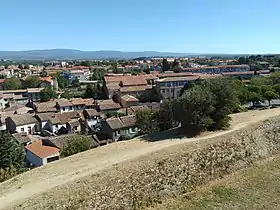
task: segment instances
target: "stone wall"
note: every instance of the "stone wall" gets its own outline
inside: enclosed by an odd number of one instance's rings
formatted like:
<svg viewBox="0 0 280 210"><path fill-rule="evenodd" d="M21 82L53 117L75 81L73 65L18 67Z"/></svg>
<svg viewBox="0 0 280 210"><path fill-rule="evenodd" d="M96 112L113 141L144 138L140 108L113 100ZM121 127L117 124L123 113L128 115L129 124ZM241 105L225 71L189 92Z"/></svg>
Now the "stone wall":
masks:
<svg viewBox="0 0 280 210"><path fill-rule="evenodd" d="M127 163L114 166L114 168L88 177L66 186L57 188L56 191L42 195L40 200L47 196L52 200L51 205L52 209L140 209L154 204L192 190L196 187L217 178L219 178L238 169L249 166L256 161L269 157L280 151L280 117L276 117L258 124L218 137L193 143L188 143L173 147L164 150ZM34 206L34 208L49 208L50 202L41 202L38 206ZM64 195L59 198L55 197L56 193L60 193L63 191Z"/></svg>

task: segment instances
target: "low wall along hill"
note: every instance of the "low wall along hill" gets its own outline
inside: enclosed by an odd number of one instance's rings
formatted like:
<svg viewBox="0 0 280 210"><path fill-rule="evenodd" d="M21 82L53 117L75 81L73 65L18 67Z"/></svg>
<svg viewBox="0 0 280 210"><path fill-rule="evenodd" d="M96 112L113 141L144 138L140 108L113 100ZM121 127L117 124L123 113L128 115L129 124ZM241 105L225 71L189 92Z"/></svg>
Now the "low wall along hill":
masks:
<svg viewBox="0 0 280 210"><path fill-rule="evenodd" d="M52 191L36 197L32 201L28 201L20 206L28 208L30 204L35 209L44 209L48 208L57 209L140 209L190 191L196 187L216 178L219 178L238 169L249 166L256 161L272 156L280 150L280 117L275 117L260 123L256 124L222 136L197 142L181 144L133 161L117 165L112 169L82 179L67 185L58 187Z"/></svg>

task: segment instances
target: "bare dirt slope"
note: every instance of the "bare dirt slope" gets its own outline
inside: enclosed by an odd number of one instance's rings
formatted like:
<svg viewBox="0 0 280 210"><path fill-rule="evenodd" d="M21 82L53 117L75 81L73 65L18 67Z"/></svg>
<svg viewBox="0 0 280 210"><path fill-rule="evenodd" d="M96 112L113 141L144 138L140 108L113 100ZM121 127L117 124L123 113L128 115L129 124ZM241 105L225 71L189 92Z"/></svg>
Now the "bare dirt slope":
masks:
<svg viewBox="0 0 280 210"><path fill-rule="evenodd" d="M253 123L267 119L274 116L280 115L280 108L261 111L253 111L232 115L232 125L230 130L211 133L195 138L172 139L156 142L147 142L143 141L139 138L130 141L117 143L95 149L55 162L20 175L12 179L0 184L0 209L5 209L21 203L35 195L48 191L55 187L103 170L116 164L127 160L131 160L160 150L164 148L188 142L197 141L223 135L245 127Z"/></svg>

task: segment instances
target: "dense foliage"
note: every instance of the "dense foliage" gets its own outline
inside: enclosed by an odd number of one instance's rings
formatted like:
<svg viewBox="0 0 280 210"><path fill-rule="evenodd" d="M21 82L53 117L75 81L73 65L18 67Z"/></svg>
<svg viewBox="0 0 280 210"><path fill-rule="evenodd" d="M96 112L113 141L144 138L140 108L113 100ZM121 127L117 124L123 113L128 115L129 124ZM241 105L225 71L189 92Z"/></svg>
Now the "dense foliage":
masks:
<svg viewBox="0 0 280 210"><path fill-rule="evenodd" d="M184 91L179 98L172 100L165 100L158 111L143 110L136 113L137 122L137 126L140 130L140 134L148 134L157 131L165 130L176 127L179 123L186 133L195 135L204 130L216 130L229 128L230 122L230 114L244 110L243 105L251 102L255 105L266 100L270 103L272 99L276 99L279 97L280 83L280 74L276 73L266 77L262 77L253 79L247 84L239 80L227 79L212 79L198 82L185 88Z"/></svg>
<svg viewBox="0 0 280 210"><path fill-rule="evenodd" d="M24 150L22 146L18 144L18 142L14 139L12 135L5 131L1 131L0 134L0 182L12 177L13 176L19 173L23 170L25 166L24 163L24 159L25 155L24 154Z"/></svg>
<svg viewBox="0 0 280 210"><path fill-rule="evenodd" d="M21 83L19 79L15 77L13 77L5 79L4 83L3 84L3 89L6 90L11 90L20 89L21 87Z"/></svg>
<svg viewBox="0 0 280 210"><path fill-rule="evenodd" d="M28 76L25 80L25 88L35 88L39 86L40 84L40 78L37 76Z"/></svg>
<svg viewBox="0 0 280 210"><path fill-rule="evenodd" d="M42 90L40 92L41 101L44 102L51 101L49 100L53 99L57 98L57 95L55 89L54 91L51 87L47 87Z"/></svg>
<svg viewBox="0 0 280 210"><path fill-rule="evenodd" d="M81 152L88 150L91 148L91 139L89 137L83 136L75 136L75 137L69 140L66 146L62 149L61 156L65 157L73 155L78 153Z"/></svg>

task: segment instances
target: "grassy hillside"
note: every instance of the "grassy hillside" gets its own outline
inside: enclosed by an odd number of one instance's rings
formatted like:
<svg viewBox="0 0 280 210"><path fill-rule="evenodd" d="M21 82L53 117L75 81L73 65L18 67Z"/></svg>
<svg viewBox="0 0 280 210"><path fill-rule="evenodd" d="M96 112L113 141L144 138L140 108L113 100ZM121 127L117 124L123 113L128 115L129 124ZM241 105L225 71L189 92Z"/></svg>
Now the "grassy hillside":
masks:
<svg viewBox="0 0 280 210"><path fill-rule="evenodd" d="M224 178L211 183L203 187L174 199L168 200L153 208L149 208L150 210L175 209L181 210L190 209L264 209L280 209L280 202L279 198L280 194L280 154L272 159L264 161L254 165L254 166L237 172Z"/></svg>
<svg viewBox="0 0 280 210"><path fill-rule="evenodd" d="M260 160L271 157L280 151L280 124L279 117L276 117L220 136L216 136L212 138L200 138L200 141L195 141L166 148L162 150L122 164L114 164L113 168L95 173L54 188L44 193L34 195L24 202L18 203L13 209L33 209L141 209L154 206L164 202L169 199L188 193L190 197L194 189L200 186L205 186L211 181L220 178L233 172L239 169L248 167ZM205 193L207 197L197 204L199 208L205 208L209 209L207 202L211 197L214 200L208 202L214 205L217 201L231 199L229 203L242 201L250 206L250 202L245 199L250 199L250 194L236 192L235 188L219 186L212 189L211 194ZM167 208L172 209L179 209L180 202L175 200L174 202L166 202L172 206L157 207L161 209ZM25 194L29 191L18 191L16 195ZM197 207L195 202L190 208L191 209ZM185 205L180 209L188 209ZM148 147L152 147L153 143L150 143ZM2 200L5 204L7 198ZM256 194L256 199L261 195ZM260 182L256 182L258 187ZM251 192L256 192L253 188Z"/></svg>

